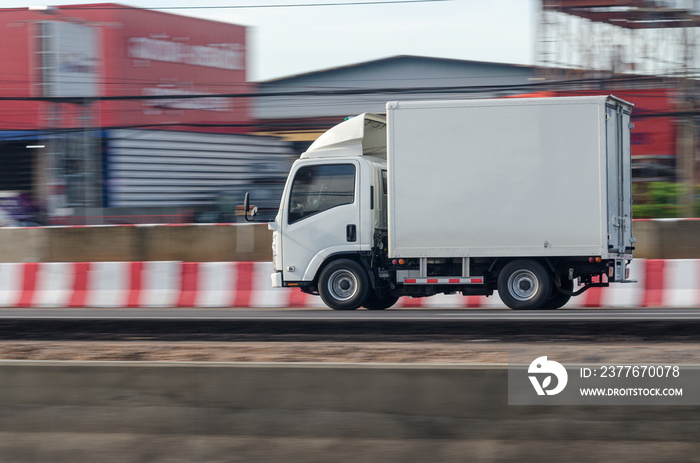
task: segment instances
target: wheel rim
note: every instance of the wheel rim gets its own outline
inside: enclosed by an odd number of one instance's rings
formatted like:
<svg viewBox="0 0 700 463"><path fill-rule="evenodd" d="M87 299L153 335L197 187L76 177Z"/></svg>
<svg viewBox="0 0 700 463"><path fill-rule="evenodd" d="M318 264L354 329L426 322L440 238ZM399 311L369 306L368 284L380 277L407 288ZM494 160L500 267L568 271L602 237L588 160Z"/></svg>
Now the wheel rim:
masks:
<svg viewBox="0 0 700 463"><path fill-rule="evenodd" d="M355 274L347 270L336 270L330 277L328 281L328 289L333 298L342 301L350 300L356 293L359 285Z"/></svg>
<svg viewBox="0 0 700 463"><path fill-rule="evenodd" d="M528 301L538 293L540 286L539 280L533 271L523 269L515 272L508 278L508 290L513 298L520 301Z"/></svg>

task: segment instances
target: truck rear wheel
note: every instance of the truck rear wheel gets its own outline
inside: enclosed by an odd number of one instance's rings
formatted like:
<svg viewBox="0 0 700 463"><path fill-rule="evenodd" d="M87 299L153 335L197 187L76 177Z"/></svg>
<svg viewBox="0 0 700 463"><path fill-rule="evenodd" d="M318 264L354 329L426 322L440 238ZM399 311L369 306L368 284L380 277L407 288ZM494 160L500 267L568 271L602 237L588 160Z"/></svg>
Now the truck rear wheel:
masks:
<svg viewBox="0 0 700 463"><path fill-rule="evenodd" d="M564 306L570 300L572 296L567 294L560 293L557 288L555 283L552 286L552 294L550 298L544 304L540 309L551 310L558 309ZM561 275L561 288L568 291L573 291L573 281L568 279L567 275Z"/></svg>
<svg viewBox="0 0 700 463"><path fill-rule="evenodd" d="M339 259L328 264L322 271L319 279L318 290L322 299L327 306L335 310L354 310L361 306L367 297L369 289L369 281L366 272L359 263L349 259Z"/></svg>
<svg viewBox="0 0 700 463"><path fill-rule="evenodd" d="M527 259L520 259L509 262L500 272L497 285L499 296L508 307L515 310L530 310L542 308L552 295L552 280L549 274L541 264L533 260Z"/></svg>

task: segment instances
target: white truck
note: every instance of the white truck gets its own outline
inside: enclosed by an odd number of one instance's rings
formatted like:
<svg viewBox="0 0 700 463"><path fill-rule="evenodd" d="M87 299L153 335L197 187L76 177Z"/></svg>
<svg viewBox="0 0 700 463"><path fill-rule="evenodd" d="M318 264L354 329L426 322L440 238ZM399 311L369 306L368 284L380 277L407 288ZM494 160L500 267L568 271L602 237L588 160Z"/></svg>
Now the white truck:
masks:
<svg viewBox="0 0 700 463"><path fill-rule="evenodd" d="M495 291L510 309L556 309L590 287L628 281L635 240L632 235L631 192L630 116L633 105L613 96L526 98L454 101L388 102L385 115L364 114L351 118L322 134L294 164L290 172L276 218L268 226L273 232L273 287L298 287L305 292L318 295L333 310L388 309L402 296L423 297L437 294L492 295Z"/></svg>

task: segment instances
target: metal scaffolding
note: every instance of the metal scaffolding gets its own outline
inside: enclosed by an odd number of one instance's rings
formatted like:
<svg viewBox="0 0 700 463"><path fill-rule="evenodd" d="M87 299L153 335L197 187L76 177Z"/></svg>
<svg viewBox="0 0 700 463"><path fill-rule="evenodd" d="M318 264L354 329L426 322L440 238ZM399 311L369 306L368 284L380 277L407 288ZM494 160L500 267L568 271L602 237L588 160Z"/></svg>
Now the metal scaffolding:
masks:
<svg viewBox="0 0 700 463"><path fill-rule="evenodd" d="M607 78L623 76L640 78L625 81L626 88L641 88L662 83L664 87L673 89L676 103L674 114L677 132L675 163L675 179L686 186L680 203L686 216L693 216L693 190L700 180L700 149L698 141L700 137L700 0L541 0L537 34L537 57L541 78L548 81L584 79L584 87L611 90L618 87L606 82Z"/></svg>
<svg viewBox="0 0 700 463"><path fill-rule="evenodd" d="M563 68L612 73L629 73L676 77L700 78L700 57L697 52L700 39L700 0L659 1L641 0L542 0L538 25L538 46L537 55L539 64L545 68Z"/></svg>

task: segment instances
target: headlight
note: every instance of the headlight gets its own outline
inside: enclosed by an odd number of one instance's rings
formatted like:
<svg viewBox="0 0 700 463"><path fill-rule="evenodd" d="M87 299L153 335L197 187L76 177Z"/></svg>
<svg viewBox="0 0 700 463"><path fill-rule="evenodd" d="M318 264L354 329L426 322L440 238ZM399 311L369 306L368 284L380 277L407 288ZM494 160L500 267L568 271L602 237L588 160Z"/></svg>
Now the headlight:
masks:
<svg viewBox="0 0 700 463"><path fill-rule="evenodd" d="M272 240L272 255L273 267L275 271L278 271L276 264L277 262L277 233L273 233Z"/></svg>

